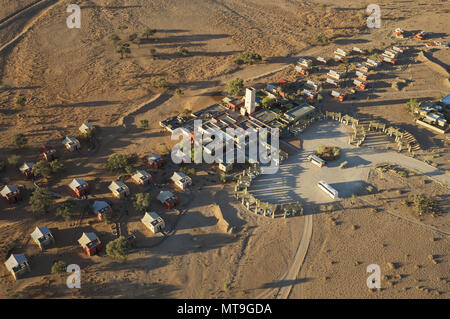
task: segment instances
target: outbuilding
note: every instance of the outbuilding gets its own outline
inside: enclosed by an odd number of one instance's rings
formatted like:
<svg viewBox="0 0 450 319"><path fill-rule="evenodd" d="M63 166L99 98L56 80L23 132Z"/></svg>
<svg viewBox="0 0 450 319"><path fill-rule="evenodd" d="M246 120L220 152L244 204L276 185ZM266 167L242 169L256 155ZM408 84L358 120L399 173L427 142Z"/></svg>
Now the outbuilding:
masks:
<svg viewBox="0 0 450 319"><path fill-rule="evenodd" d="M178 199L172 192L168 191L162 191L158 194L157 198L166 208L170 209L174 207L174 206L178 204Z"/></svg>
<svg viewBox="0 0 450 319"><path fill-rule="evenodd" d="M54 160L56 156L56 150L53 148L49 146L42 146L40 149L40 156L45 160L49 162Z"/></svg>
<svg viewBox="0 0 450 319"><path fill-rule="evenodd" d="M29 273L31 270L30 265L25 255L21 254L11 254L11 256L6 260L5 265L7 269L13 276L15 280L16 280L22 276L26 273Z"/></svg>
<svg viewBox="0 0 450 319"><path fill-rule="evenodd" d="M152 178L150 174L144 170L137 170L135 174L132 177L133 181L138 184L141 185L145 185L150 183Z"/></svg>
<svg viewBox="0 0 450 319"><path fill-rule="evenodd" d="M20 189L16 186L12 185L7 185L3 187L3 188L0 192L1 196L5 198L9 203L15 203L21 200L21 193Z"/></svg>
<svg viewBox="0 0 450 319"><path fill-rule="evenodd" d="M92 232L86 233L84 232L82 236L78 241L81 246L88 256L92 256L100 252L102 248L102 244L100 240L96 234Z"/></svg>
<svg viewBox="0 0 450 319"><path fill-rule="evenodd" d="M112 214L112 209L110 205L107 202L103 201L95 201L93 204L93 213L97 216L99 220L102 220L104 215L108 214Z"/></svg>
<svg viewBox="0 0 450 319"><path fill-rule="evenodd" d="M95 129L95 127L91 124L87 124L83 123L79 128L79 131L83 134L87 134L94 131Z"/></svg>
<svg viewBox="0 0 450 319"><path fill-rule="evenodd" d="M149 165L154 167L156 168L160 168L165 165L166 162L165 161L160 155L151 153L147 158L147 161Z"/></svg>
<svg viewBox="0 0 450 319"><path fill-rule="evenodd" d="M52 233L47 226L37 226L35 230L31 233L31 237L36 244L37 244L42 251L45 247L56 243L53 235Z"/></svg>
<svg viewBox="0 0 450 319"><path fill-rule="evenodd" d="M22 174L27 178L31 178L33 174L32 173L32 169L35 164L32 162L26 162L22 165L21 165L19 169Z"/></svg>
<svg viewBox="0 0 450 319"><path fill-rule="evenodd" d="M90 189L88 184L85 180L81 179L73 179L71 183L70 182L69 187L78 199L88 195L90 193Z"/></svg>
<svg viewBox="0 0 450 319"><path fill-rule="evenodd" d="M192 185L192 179L188 176L181 172L175 172L171 178L171 179L175 184L178 187L183 190L184 190L191 185Z"/></svg>
<svg viewBox="0 0 450 319"><path fill-rule="evenodd" d="M144 225L155 234L162 231L165 227L165 223L163 219L156 213L154 212L149 212L151 213L146 212L144 216L141 220Z"/></svg>
<svg viewBox="0 0 450 319"><path fill-rule="evenodd" d="M72 137L65 137L63 140L62 144L66 147L66 149L72 152L76 150L80 149L81 146L79 141L76 138Z"/></svg>
<svg viewBox="0 0 450 319"><path fill-rule="evenodd" d="M115 197L120 198L127 197L131 194L127 185L121 181L113 181L109 186L110 191L112 192Z"/></svg>

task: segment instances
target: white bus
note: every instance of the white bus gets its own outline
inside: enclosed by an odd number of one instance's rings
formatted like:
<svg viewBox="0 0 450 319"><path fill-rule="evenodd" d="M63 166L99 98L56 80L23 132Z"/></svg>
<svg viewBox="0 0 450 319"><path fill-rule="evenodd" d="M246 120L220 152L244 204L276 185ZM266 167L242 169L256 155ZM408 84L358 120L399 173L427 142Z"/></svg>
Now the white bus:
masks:
<svg viewBox="0 0 450 319"><path fill-rule="evenodd" d="M318 187L320 188L333 199L338 198L338 192L329 185L324 181L319 181L318 183Z"/></svg>
<svg viewBox="0 0 450 319"><path fill-rule="evenodd" d="M319 167L326 165L326 161L325 161L319 157L315 155L309 155L308 158L309 161Z"/></svg>

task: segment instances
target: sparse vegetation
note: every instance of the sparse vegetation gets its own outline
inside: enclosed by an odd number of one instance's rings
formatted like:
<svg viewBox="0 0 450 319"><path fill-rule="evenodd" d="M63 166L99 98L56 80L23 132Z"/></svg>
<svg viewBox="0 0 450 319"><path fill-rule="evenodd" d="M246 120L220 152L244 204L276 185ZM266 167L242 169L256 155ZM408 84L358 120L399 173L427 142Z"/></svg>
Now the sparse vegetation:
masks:
<svg viewBox="0 0 450 319"><path fill-rule="evenodd" d="M20 97L17 97L16 102L17 105L24 106L26 102L26 98L22 96L18 96Z"/></svg>
<svg viewBox="0 0 450 319"><path fill-rule="evenodd" d="M121 55L121 59L123 59L125 55L127 55L131 53L131 49L130 48L123 45L120 45L116 47L116 53L120 54Z"/></svg>
<svg viewBox="0 0 450 319"><path fill-rule="evenodd" d="M35 164L32 169L32 174L37 178L41 177L47 179L51 177L52 171L52 170L48 162L44 160L41 160L36 163Z"/></svg>
<svg viewBox="0 0 450 319"><path fill-rule="evenodd" d="M21 157L18 155L12 155L8 157L7 161L10 166L17 167L20 165L21 161Z"/></svg>
<svg viewBox="0 0 450 319"><path fill-rule="evenodd" d="M185 56L189 55L189 51L185 48L182 46L178 46L177 48L177 52L182 55Z"/></svg>
<svg viewBox="0 0 450 319"><path fill-rule="evenodd" d="M318 34L313 37L313 44L317 45L324 46L328 44L329 44L329 38L323 34Z"/></svg>
<svg viewBox="0 0 450 319"><path fill-rule="evenodd" d="M144 129L148 128L149 122L148 120L144 119L145 120L140 120L139 122L139 126L140 128L144 128Z"/></svg>
<svg viewBox="0 0 450 319"><path fill-rule="evenodd" d="M146 38L147 40L156 33L156 29L153 29L147 28L142 32L142 36Z"/></svg>
<svg viewBox="0 0 450 319"><path fill-rule="evenodd" d="M18 134L14 134L12 142L17 148L22 148L26 145L28 141L24 134L20 133L16 133Z"/></svg>
<svg viewBox="0 0 450 319"><path fill-rule="evenodd" d="M114 44L114 45L118 43L117 42L121 40L119 36L116 34L111 34L108 38L108 40Z"/></svg>
<svg viewBox="0 0 450 319"><path fill-rule="evenodd" d="M432 198L426 195L420 194L416 194L409 198L410 201L412 201L414 211L420 216L427 213L432 213L436 207L436 201Z"/></svg>

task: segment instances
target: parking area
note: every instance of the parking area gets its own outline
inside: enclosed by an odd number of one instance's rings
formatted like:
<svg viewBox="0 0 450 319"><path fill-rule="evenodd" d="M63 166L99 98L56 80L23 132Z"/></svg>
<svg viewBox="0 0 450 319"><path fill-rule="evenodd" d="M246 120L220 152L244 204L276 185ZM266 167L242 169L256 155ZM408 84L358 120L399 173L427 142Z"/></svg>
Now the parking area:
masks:
<svg viewBox="0 0 450 319"><path fill-rule="evenodd" d="M303 203L323 204L335 201L316 186L320 180L324 180L332 187L338 191L340 198L347 198L358 192L364 186L367 175L370 169L380 163L388 162L418 171L446 185L450 185L450 177L431 166L406 155L392 151L386 151L365 147L358 148L348 144L348 127L344 126L337 122L329 121L321 121L313 124L300 134L302 149L298 154L289 157L287 161L282 164L276 174L268 175L260 175L252 184L250 191L254 196L264 201L275 203L286 203L294 201L299 201ZM314 165L307 160L307 156L314 153L315 149L321 145L338 146L341 150L341 155L338 159L321 168ZM347 168L339 168L344 161L348 161Z"/></svg>

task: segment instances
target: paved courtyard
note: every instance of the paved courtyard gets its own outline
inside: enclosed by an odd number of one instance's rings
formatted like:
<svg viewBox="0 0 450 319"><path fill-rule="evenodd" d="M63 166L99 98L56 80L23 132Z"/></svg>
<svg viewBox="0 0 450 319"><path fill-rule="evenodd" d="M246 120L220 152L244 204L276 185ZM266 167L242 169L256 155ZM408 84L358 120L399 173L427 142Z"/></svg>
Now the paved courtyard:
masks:
<svg viewBox="0 0 450 319"><path fill-rule="evenodd" d="M338 191L340 198L350 197L365 185L365 181L370 169L380 163L387 162L419 171L437 180L445 185L450 186L450 176L446 175L435 168L427 164L405 155L394 151L385 151L362 146L358 148L348 144L348 127L344 126L337 122L329 121L321 121L313 124L299 135L303 149L283 163L277 173L272 175L261 175L256 178L249 190L258 198L264 201L275 203L286 203L294 201L319 204L328 203L334 201L317 186L318 181L323 180ZM341 148L341 155L338 160L330 162L327 166L320 168L309 162L307 158L320 145L336 146ZM347 168L342 169L338 166L344 161L348 162Z"/></svg>

